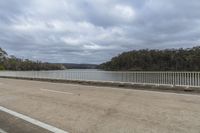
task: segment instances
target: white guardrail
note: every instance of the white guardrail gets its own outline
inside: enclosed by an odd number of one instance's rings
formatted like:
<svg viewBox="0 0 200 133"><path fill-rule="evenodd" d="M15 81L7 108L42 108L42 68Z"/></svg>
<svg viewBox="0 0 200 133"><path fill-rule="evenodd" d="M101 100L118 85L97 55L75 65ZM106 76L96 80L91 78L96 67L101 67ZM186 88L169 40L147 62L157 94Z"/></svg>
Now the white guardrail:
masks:
<svg viewBox="0 0 200 133"><path fill-rule="evenodd" d="M112 82L123 83L142 84L147 85L168 85L173 86L194 87L200 87L200 72L145 72L141 71L137 72L133 71L129 72L121 72L101 71L71 71L65 70L67 71L2 71L0 72L0 76L9 77L13 77L32 78L36 78L57 79L71 80L90 81Z"/></svg>

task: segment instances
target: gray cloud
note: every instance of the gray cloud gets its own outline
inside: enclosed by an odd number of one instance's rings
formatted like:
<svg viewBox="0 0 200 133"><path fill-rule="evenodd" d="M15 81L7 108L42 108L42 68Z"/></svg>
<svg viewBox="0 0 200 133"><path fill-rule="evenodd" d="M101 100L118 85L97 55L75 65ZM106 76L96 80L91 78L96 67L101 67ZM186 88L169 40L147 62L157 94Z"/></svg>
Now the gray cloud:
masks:
<svg viewBox="0 0 200 133"><path fill-rule="evenodd" d="M199 13L200 4L200 0L193 0L189 1L183 0L128 0L75 0L77 1L69 0L19 0L8 0L4 1L0 1L0 46L10 53L18 57L51 62L63 62L86 63L101 63L108 60L121 52L129 50L147 48L156 48L161 49L168 48L191 47L199 44L200 38L200 11Z"/></svg>

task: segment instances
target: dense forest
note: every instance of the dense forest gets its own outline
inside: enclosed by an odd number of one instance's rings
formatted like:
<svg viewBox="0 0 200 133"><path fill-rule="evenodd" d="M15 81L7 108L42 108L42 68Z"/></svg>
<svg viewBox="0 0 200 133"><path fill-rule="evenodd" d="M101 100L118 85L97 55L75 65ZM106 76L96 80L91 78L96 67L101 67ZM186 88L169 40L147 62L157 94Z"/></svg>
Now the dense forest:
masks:
<svg viewBox="0 0 200 133"><path fill-rule="evenodd" d="M23 60L15 57L13 56L8 56L8 55L5 51L0 48L0 70L16 70L20 71L37 70L61 70L65 68L62 64L57 64L45 63L38 61L32 61L27 59Z"/></svg>
<svg viewBox="0 0 200 133"><path fill-rule="evenodd" d="M125 52L113 58L109 61L100 65L99 68L106 70L122 70L143 71L200 71L200 46L197 47L196 47L185 49L175 49L155 50L150 50L146 49L140 50L134 50L129 52Z"/></svg>

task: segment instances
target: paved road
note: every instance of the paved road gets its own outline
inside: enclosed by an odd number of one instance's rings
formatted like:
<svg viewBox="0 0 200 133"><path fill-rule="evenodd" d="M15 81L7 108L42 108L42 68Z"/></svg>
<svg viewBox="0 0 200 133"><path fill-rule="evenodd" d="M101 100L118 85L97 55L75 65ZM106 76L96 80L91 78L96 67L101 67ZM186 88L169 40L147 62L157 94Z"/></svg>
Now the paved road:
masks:
<svg viewBox="0 0 200 133"><path fill-rule="evenodd" d="M2 132L3 133L52 133L50 132L49 131L35 125L18 118L15 117L9 114L2 111L0 111L0 133Z"/></svg>
<svg viewBox="0 0 200 133"><path fill-rule="evenodd" d="M53 83L34 81L7 79L0 79L0 106L4 107L27 116L71 133L151 133L200 133L200 95L179 94L171 93L123 89L107 87L99 87L79 85L69 84ZM12 117L4 112L0 112L0 129L6 130L13 127L12 122L22 125L25 121L20 120L16 123L14 118L10 119L10 123L6 121L5 117ZM24 126L15 126L20 130L29 132L26 128L31 128ZM39 127L34 127L34 129L39 131L44 130ZM6 124L1 124L5 121Z"/></svg>

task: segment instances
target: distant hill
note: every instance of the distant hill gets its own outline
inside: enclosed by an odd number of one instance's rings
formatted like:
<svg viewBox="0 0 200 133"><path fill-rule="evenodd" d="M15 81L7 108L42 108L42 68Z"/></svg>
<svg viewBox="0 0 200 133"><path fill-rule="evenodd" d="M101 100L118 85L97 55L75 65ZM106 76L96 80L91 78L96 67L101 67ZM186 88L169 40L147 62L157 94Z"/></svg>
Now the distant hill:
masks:
<svg viewBox="0 0 200 133"><path fill-rule="evenodd" d="M0 70L8 70L21 71L38 70L62 70L66 68L64 66L60 64L56 64L46 63L38 61L33 61L26 59L25 60L17 58L14 56L8 56L8 55L5 51L0 48Z"/></svg>
<svg viewBox="0 0 200 133"><path fill-rule="evenodd" d="M32 61L27 59L25 60L20 59L13 56L8 56L8 55L4 50L0 48L0 70L55 70L72 69L93 69L97 68L98 65L94 64L84 64L66 63L45 63L38 61Z"/></svg>
<svg viewBox="0 0 200 133"><path fill-rule="evenodd" d="M197 47L196 47L185 49L175 49L155 50L150 50L146 49L140 50L135 50L127 52L125 52L117 56L112 58L111 61L106 62L100 65L99 68L106 70L121 70L150 71L200 71L200 46Z"/></svg>
<svg viewBox="0 0 200 133"><path fill-rule="evenodd" d="M68 69L96 69L98 65L94 64L82 64L68 63L63 63L64 66Z"/></svg>

